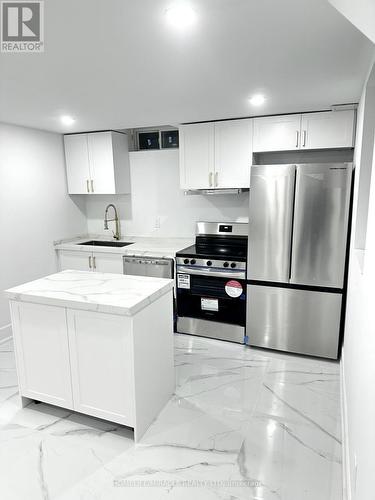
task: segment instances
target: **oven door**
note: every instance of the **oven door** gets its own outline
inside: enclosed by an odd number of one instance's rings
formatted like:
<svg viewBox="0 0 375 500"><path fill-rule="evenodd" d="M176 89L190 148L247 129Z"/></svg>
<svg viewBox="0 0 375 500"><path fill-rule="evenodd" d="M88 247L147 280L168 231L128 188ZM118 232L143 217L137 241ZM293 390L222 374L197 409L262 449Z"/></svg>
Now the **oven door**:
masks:
<svg viewBox="0 0 375 500"><path fill-rule="evenodd" d="M177 273L177 311L179 317L185 317L208 320L216 322L242 326L244 327L246 323L246 281L237 279L190 274L184 273Z"/></svg>

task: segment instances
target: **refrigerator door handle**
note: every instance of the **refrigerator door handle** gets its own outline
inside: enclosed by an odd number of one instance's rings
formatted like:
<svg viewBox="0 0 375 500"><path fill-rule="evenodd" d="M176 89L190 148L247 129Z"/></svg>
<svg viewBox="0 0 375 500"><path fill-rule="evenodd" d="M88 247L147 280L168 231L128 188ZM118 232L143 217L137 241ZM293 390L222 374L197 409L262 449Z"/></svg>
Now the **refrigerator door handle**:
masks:
<svg viewBox="0 0 375 500"><path fill-rule="evenodd" d="M289 265L289 271L288 282L291 282L292 276L292 266L293 250L294 228L295 211L296 209L295 204L296 206L296 193L297 173L298 171L296 167L293 182L293 201L291 217L290 243Z"/></svg>

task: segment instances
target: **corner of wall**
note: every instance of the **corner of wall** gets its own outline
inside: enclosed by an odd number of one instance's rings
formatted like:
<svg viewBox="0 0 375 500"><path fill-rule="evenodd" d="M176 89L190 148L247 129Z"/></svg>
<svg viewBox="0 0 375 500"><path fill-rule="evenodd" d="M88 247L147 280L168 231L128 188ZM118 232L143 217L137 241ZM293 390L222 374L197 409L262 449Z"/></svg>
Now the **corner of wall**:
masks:
<svg viewBox="0 0 375 500"><path fill-rule="evenodd" d="M341 417L342 439L342 467L343 489L343 500L351 500L352 497L351 492L350 457L349 441L348 430L348 424L347 401L346 395L345 372L345 364L344 360L345 358L344 347L343 345L340 364L340 384L341 406Z"/></svg>

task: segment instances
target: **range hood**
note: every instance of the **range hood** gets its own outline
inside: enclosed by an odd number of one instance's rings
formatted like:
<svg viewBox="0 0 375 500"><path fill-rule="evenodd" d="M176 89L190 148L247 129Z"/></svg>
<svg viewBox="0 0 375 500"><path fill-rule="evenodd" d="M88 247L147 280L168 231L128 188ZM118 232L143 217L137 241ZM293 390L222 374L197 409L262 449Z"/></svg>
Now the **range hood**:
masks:
<svg viewBox="0 0 375 500"><path fill-rule="evenodd" d="M231 194L238 194L249 191L249 188L229 188L219 189L215 188L217 189L203 189L189 190L185 190L184 193L186 195L210 195Z"/></svg>

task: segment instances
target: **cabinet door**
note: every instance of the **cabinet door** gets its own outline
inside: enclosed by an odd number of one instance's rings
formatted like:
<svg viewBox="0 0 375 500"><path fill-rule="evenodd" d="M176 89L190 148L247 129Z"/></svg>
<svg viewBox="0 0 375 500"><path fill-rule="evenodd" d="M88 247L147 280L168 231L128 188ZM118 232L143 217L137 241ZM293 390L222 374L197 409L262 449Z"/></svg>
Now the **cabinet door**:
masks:
<svg viewBox="0 0 375 500"><path fill-rule="evenodd" d="M68 270L89 271L91 270L93 265L92 254L87 252L70 251L61 250L59 253L59 265L60 271Z"/></svg>
<svg viewBox="0 0 375 500"><path fill-rule="evenodd" d="M250 185L250 168L252 161L252 120L247 119L241 120L234 120L219 122L215 122L215 175L214 182L216 188L248 188Z"/></svg>
<svg viewBox="0 0 375 500"><path fill-rule="evenodd" d="M59 307L11 301L13 332L14 338L20 389L21 395L30 398L71 409L73 409L69 356L67 326L65 309Z"/></svg>
<svg viewBox="0 0 375 500"><path fill-rule="evenodd" d="M69 194L87 194L90 190L90 181L89 162L88 149L87 134L78 134L76 135L70 135L64 136L65 154L67 176L68 190Z"/></svg>
<svg viewBox="0 0 375 500"><path fill-rule="evenodd" d="M121 254L101 253L95 252L93 255L93 270L97 272L112 273L123 274L123 260Z"/></svg>
<svg viewBox="0 0 375 500"><path fill-rule="evenodd" d="M91 183L91 192L98 194L116 194L114 171L114 161L112 145L112 132L100 132L98 133L92 133L88 134L88 143Z"/></svg>
<svg viewBox="0 0 375 500"><path fill-rule="evenodd" d="M253 152L293 150L299 149L300 145L300 138L301 116L300 114L296 115L273 116L260 118L255 118L253 122L254 131L253 134Z"/></svg>
<svg viewBox="0 0 375 500"><path fill-rule="evenodd" d="M302 115L301 136L301 149L308 149L341 148L354 147L354 110L347 110L345 111L326 112L314 113L310 113Z"/></svg>
<svg viewBox="0 0 375 500"><path fill-rule="evenodd" d="M180 184L182 189L205 189L214 187L214 123L198 124L184 125L180 127Z"/></svg>
<svg viewBox="0 0 375 500"><path fill-rule="evenodd" d="M70 349L74 408L77 411L134 427L134 398L133 355L131 325L132 319L115 315L77 310L67 310Z"/></svg>

